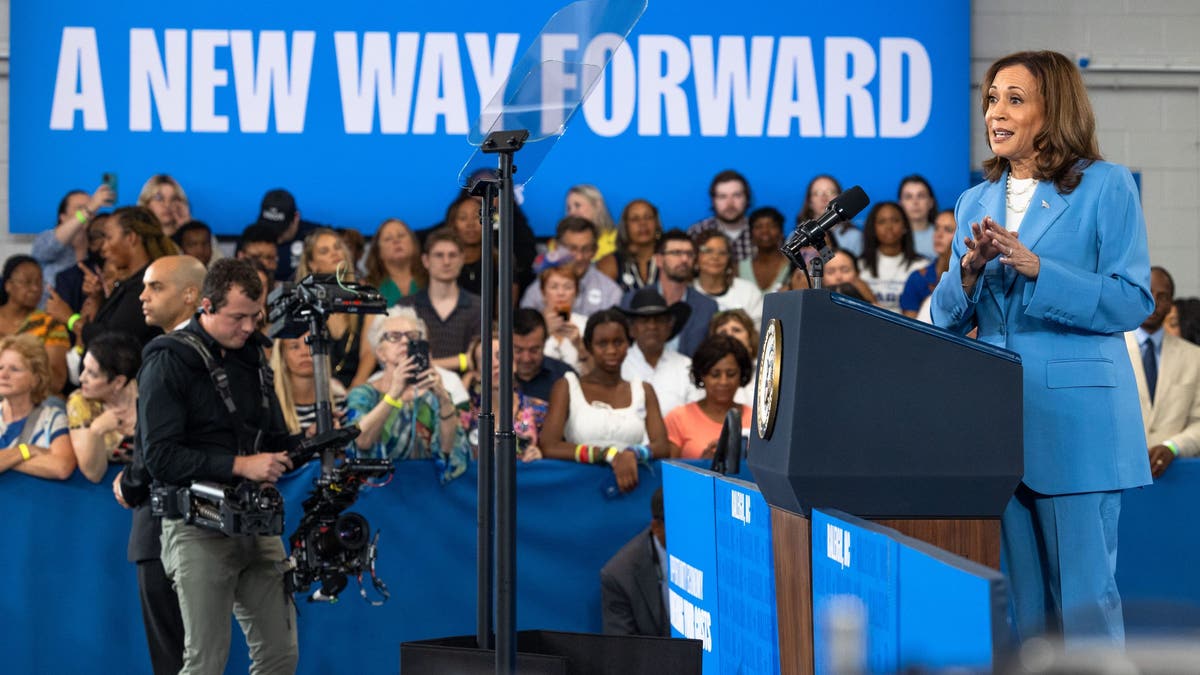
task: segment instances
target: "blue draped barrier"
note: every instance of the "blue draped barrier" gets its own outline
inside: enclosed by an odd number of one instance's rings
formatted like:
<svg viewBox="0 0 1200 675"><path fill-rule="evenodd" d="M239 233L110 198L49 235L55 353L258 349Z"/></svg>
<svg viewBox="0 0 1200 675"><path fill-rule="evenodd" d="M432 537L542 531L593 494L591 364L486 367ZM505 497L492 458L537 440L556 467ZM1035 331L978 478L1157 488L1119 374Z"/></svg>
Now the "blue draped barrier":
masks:
<svg viewBox="0 0 1200 675"><path fill-rule="evenodd" d="M64 483L52 483L13 473L0 475L0 513L4 514L1 565L10 583L0 597L4 628L0 633L5 673L121 672L131 675L150 672L137 592L135 566L125 560L130 514L115 503L109 487L116 470L95 486L78 475ZM429 462L401 462L390 485L364 493L355 508L382 530L378 570L393 596L383 607L370 607L359 598L353 581L336 606L300 603L301 673L395 673L398 667L399 644L406 640L475 633L475 469L447 485L439 485ZM651 493L662 484L659 464L643 470L637 490L612 500L602 494L610 469L547 461L518 466L518 628L594 632L601 630L598 571L607 559L648 524ZM287 533L293 529L317 468L311 466L280 483L288 508ZM227 672L245 672L247 663L241 634L237 629Z"/></svg>
<svg viewBox="0 0 1200 675"><path fill-rule="evenodd" d="M121 672L133 675L150 672L133 567L125 556L130 514L114 504L109 487L114 471L104 482L94 486L78 476L64 483L51 483L12 473L0 474L0 512L4 515L0 561L9 583L0 597L4 628L0 633L5 673ZM441 487L426 461L401 463L391 486L364 494L357 509L383 530L379 570L394 596L384 607L369 607L349 588L338 605L300 605L301 673L396 672L400 641L474 632L475 471ZM598 571L609 556L647 524L651 492L661 484L660 467L642 471L642 484L631 494L613 500L601 496L608 470L553 461L518 466L519 512L518 627L598 632L600 625ZM1178 460L1156 485L1126 493L1121 521L1118 578L1132 630L1142 618L1139 608L1170 603L1185 620L1200 617L1200 580L1179 572L1200 566L1200 538L1194 537L1195 497L1200 487L1200 460ZM288 530L293 527L315 471L311 467L281 483L289 507ZM245 650L240 638L235 638L228 672L245 672Z"/></svg>

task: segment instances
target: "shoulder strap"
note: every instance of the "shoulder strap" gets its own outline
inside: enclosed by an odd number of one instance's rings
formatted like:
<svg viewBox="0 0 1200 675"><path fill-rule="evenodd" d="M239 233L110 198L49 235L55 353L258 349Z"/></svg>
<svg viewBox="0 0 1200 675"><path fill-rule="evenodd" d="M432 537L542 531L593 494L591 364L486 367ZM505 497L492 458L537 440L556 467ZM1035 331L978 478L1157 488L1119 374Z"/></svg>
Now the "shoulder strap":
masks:
<svg viewBox="0 0 1200 675"><path fill-rule="evenodd" d="M16 445L27 444L32 438L37 428L40 417L45 408L45 401L34 407L26 417L24 425L21 432L18 437Z"/></svg>
<svg viewBox="0 0 1200 675"><path fill-rule="evenodd" d="M183 330L175 330L163 336L177 341L192 347L201 358L229 414L233 416L236 412L236 406L234 402L229 384L227 373L215 360L210 352L199 336L189 331Z"/></svg>

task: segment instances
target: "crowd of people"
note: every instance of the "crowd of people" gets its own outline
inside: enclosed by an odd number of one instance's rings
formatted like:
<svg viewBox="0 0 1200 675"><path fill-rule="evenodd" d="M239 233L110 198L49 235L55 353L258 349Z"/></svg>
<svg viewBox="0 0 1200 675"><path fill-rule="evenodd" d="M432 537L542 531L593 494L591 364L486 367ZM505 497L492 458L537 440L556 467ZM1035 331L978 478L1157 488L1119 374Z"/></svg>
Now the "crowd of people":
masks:
<svg viewBox="0 0 1200 675"><path fill-rule="evenodd" d="M596 186L580 185L569 190L553 239L539 245L522 213L517 214L518 341L516 402L523 457L625 464L625 449L632 458L708 456L727 410L749 405L764 293L809 287L809 278L779 252L789 227L782 211L769 205L751 210L751 189L743 175L731 170L715 175L708 190L712 216L684 228L664 228L653 202L637 198L620 209L617 221ZM58 205L56 225L37 236L31 255L13 255L4 262L0 307L0 336L6 339L0 360L30 374L19 387L6 377L2 445L31 456L7 467L46 477L67 477L75 467L95 482L110 463L128 463L134 435L140 350L155 336L186 322L197 308L204 271L224 253L210 227L192 218L185 190L167 174L148 179L135 205L113 209L111 189L67 192ZM393 459L437 458L443 481L461 474L478 446L476 420L481 386L495 387L497 374L479 374L481 222L478 197L456 194L442 223L417 231L397 217L384 220L368 242L355 230L327 228L303 220L291 193L278 189L265 193L258 218L237 239L232 256L252 264L267 288L312 274L330 274L376 287L391 308L386 316L335 315L329 320L333 400L343 422L362 427L356 450L363 455ZM834 255L824 266L825 286L928 323L931 293L949 264L956 227L953 210L940 210L930 184L917 174L899 180L896 200L873 204L862 227L842 222L828 234ZM315 421L311 358L302 339L277 340L268 350L288 425L296 433ZM1200 339L1200 299L1174 299L1163 321L1166 332L1194 342ZM820 215L842 188L833 176L819 175L810 180L797 222ZM406 350L411 339L430 343L430 368L416 374Z"/></svg>
<svg viewBox="0 0 1200 675"><path fill-rule="evenodd" d="M482 224L478 197L456 194L440 223L418 231L399 218L386 218L371 237L304 221L292 194L278 189L265 193L258 217L226 252L207 224L193 218L183 186L165 174L148 179L135 205L114 208L112 190L69 191L58 205L56 225L37 236L31 253L4 260L0 315L0 472L11 469L46 479L67 479L76 470L98 483L112 464L138 464L140 370L145 347L158 335L182 329L208 310L206 273L227 256L254 270L260 283L237 286L257 294L237 321L252 320L270 363L286 433L299 436L314 424L317 405L313 360L304 339L268 339L263 307L274 285L320 273L378 288L390 308L384 315L339 314L329 317L331 391L339 423L361 429L347 455L393 460L430 459L441 482L462 476L478 451L481 394L487 386L499 400L498 343L481 345L480 295L490 284L481 277ZM751 210L751 186L733 170L717 173L708 189L712 216L687 227L665 227L653 202L639 198L612 212L595 186L577 185L566 194L564 214L550 240L539 244L522 213L517 213L513 413L518 452L523 462L555 459L608 466L620 491L637 486L639 465L658 457L710 458L728 411L738 411L748 429L764 294L810 288L809 276L779 252L790 225L782 211L769 205ZM841 222L828 234L834 256L824 264L825 287L928 323L934 290L950 266L957 228L952 210L941 210L928 181L914 174L898 181L896 200L874 203L861 226ZM1194 343L1200 340L1200 299L1170 299L1160 308L1166 332ZM810 180L797 222L819 216L842 189L834 176L820 175ZM129 504L130 478L124 471L113 487L119 502ZM483 349L492 349L493 372L480 372ZM423 364L411 346L427 342L429 361Z"/></svg>

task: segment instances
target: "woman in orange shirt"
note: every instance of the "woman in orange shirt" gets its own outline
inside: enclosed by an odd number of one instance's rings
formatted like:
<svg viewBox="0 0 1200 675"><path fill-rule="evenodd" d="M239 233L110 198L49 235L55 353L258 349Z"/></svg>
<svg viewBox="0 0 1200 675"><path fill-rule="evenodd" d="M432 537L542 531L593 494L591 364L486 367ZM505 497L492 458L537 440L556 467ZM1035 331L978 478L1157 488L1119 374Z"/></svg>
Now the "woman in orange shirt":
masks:
<svg viewBox="0 0 1200 675"><path fill-rule="evenodd" d="M750 355L741 342L729 336L717 334L707 337L692 356L692 377L694 382L705 391L705 399L678 407L669 412L665 420L668 437L672 445L672 456L690 459L712 457L726 414L731 409L739 409L744 429L749 426L750 418L748 406L733 402L738 389L748 383L753 375Z"/></svg>

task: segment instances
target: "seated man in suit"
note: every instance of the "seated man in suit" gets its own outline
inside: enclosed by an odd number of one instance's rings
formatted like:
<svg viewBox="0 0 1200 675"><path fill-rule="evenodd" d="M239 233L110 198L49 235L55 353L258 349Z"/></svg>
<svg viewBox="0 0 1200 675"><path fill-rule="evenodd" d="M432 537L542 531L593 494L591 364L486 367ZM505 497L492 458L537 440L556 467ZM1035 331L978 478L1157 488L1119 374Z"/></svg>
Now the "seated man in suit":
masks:
<svg viewBox="0 0 1200 675"><path fill-rule="evenodd" d="M652 495L651 506L652 519L650 525L627 543L605 564L600 573L602 598L603 632L609 635L638 635L668 637L670 632L666 609L667 578L663 492L661 487Z"/></svg>
<svg viewBox="0 0 1200 675"><path fill-rule="evenodd" d="M1152 267L1150 288L1155 301L1155 310L1138 329L1125 335L1137 383L1152 475L1157 478L1163 474L1177 456L1200 456L1200 347L1164 332L1163 323L1172 306L1175 289L1173 279L1163 267Z"/></svg>

